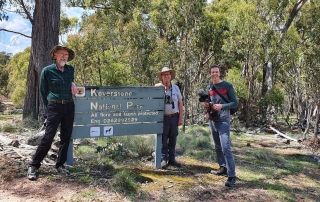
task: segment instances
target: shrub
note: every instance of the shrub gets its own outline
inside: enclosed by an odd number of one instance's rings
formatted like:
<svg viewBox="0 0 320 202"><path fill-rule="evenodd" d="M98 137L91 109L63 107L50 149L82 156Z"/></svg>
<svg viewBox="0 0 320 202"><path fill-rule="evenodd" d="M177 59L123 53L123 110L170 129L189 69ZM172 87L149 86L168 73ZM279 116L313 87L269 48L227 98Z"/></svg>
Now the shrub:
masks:
<svg viewBox="0 0 320 202"><path fill-rule="evenodd" d="M113 190L114 191L126 194L131 195L135 194L137 192L138 186L135 181L136 175L131 172L127 170L123 170L119 172L110 180L110 184Z"/></svg>

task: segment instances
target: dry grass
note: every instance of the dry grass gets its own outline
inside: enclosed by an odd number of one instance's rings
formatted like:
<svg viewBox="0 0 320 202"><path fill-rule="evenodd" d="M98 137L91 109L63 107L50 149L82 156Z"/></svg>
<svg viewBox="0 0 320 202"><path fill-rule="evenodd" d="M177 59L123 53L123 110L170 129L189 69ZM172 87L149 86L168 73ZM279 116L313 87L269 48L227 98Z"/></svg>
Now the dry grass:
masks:
<svg viewBox="0 0 320 202"><path fill-rule="evenodd" d="M224 186L227 177L216 176L210 173L211 170L219 168L215 160L215 154L211 146L207 127L188 128L185 134L180 133L178 137L178 148L180 152L177 159L183 164L182 168L170 167L166 170L156 169L153 161L147 161L143 158L121 157L119 161L110 159L102 154L95 153L95 149L77 154L75 164L70 175L66 177L57 175L53 166L43 165L40 170L40 177L38 181L33 182L26 179L26 162L8 155L0 150L0 192L5 201L157 201L161 202L168 201L259 201L263 202L276 201L304 201L308 202L319 201L320 179L320 165L310 157L311 150L290 148L285 150L275 146L285 146L283 142L274 138L274 134L259 134L251 135L239 133L232 135L232 142L237 168L237 183L235 188L228 188ZM123 185L122 181L133 184L129 187L132 192L126 192L127 187ZM298 143L291 143L292 147Z"/></svg>

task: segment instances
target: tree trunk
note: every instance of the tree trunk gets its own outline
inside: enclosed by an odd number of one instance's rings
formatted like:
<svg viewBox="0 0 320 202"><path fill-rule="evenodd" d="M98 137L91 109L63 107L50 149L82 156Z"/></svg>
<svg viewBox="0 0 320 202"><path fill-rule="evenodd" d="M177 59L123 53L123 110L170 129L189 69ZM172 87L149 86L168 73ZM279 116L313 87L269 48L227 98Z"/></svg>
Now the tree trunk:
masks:
<svg viewBox="0 0 320 202"><path fill-rule="evenodd" d="M52 48L59 43L60 10L60 0L49 0L51 1L35 0L35 6L33 23L32 32L32 41L30 58L29 62L27 79L26 88L26 96L24 102L23 115L23 119L31 115L34 118L40 119L44 113L44 106L40 98L39 91L39 80L42 69L46 66L52 63L52 61L49 55Z"/></svg>
<svg viewBox="0 0 320 202"><path fill-rule="evenodd" d="M183 123L183 132L185 132L186 126L186 121L188 117L188 116L187 112L188 113L186 109L187 109L187 98L186 100L187 90L188 90L187 87L188 84L187 79L188 75L187 77L187 65L185 60L184 73L184 83L182 91L183 91L182 94L184 96L183 99L184 112L183 116L184 114ZM192 105L191 106L192 108Z"/></svg>
<svg viewBox="0 0 320 202"><path fill-rule="evenodd" d="M305 130L303 134L303 140L306 140L306 136L309 131L310 127L310 125L312 114L313 108L311 104L307 103L310 106L306 107L306 109L305 113L306 113L305 117L306 121L306 125ZM304 128L305 123L303 122L305 121L301 122L301 128Z"/></svg>
<svg viewBox="0 0 320 202"><path fill-rule="evenodd" d="M305 108L303 102L303 94L301 88L302 90L303 86L301 86L301 70L300 66L294 65L296 75L295 80L296 78L295 83L296 84L295 88L296 104L296 111L298 122L302 125L306 118L305 113Z"/></svg>
<svg viewBox="0 0 320 202"><path fill-rule="evenodd" d="M315 140L318 136L319 126L319 120L320 116L319 118L320 114L319 113L320 103L318 103L316 110L316 114L315 112L316 116L315 124L314 135Z"/></svg>

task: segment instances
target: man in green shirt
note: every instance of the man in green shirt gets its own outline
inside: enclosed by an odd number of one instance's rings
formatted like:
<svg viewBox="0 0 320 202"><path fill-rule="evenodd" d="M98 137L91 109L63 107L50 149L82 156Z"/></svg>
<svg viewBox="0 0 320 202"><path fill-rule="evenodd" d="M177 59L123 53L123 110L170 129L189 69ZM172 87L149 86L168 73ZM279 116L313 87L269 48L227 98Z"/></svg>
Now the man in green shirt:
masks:
<svg viewBox="0 0 320 202"><path fill-rule="evenodd" d="M50 57L56 62L44 68L41 73L40 80L40 94L46 109L46 128L45 133L33 157L32 162L29 164L27 176L29 180L37 180L37 171L41 165L42 160L44 159L50 149L59 125L61 124L60 133L60 143L56 167L57 171L62 174L67 174L70 172L64 167L67 157L67 153L72 132L74 117L74 112L75 106L71 95L77 93L76 85L73 83L74 79L74 67L66 64L67 61L70 61L74 58L75 54L73 50L63 46L55 46L50 53Z"/></svg>

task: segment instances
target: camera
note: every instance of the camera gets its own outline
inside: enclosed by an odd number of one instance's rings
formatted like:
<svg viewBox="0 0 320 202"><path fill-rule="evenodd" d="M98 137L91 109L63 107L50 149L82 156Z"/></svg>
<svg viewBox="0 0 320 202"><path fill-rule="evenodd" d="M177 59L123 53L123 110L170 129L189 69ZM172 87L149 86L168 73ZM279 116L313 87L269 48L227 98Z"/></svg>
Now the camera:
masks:
<svg viewBox="0 0 320 202"><path fill-rule="evenodd" d="M199 102L210 102L210 98L208 94L206 94L204 90L201 89L197 91L197 92L199 96Z"/></svg>
<svg viewBox="0 0 320 202"><path fill-rule="evenodd" d="M175 109L175 107L174 103L172 99L169 95L166 95L165 98L165 104L171 104L172 105L172 109Z"/></svg>
<svg viewBox="0 0 320 202"><path fill-rule="evenodd" d="M204 90L201 89L197 91L197 92L199 96L199 102L207 102L209 103L209 107L206 110L207 118L214 121L218 120L219 114L218 116L218 112L211 109L212 105L212 103L210 101L210 96L207 94L206 94Z"/></svg>
<svg viewBox="0 0 320 202"><path fill-rule="evenodd" d="M166 102L164 103L168 104L171 104L172 102L171 97L168 95L166 95L165 98Z"/></svg>

